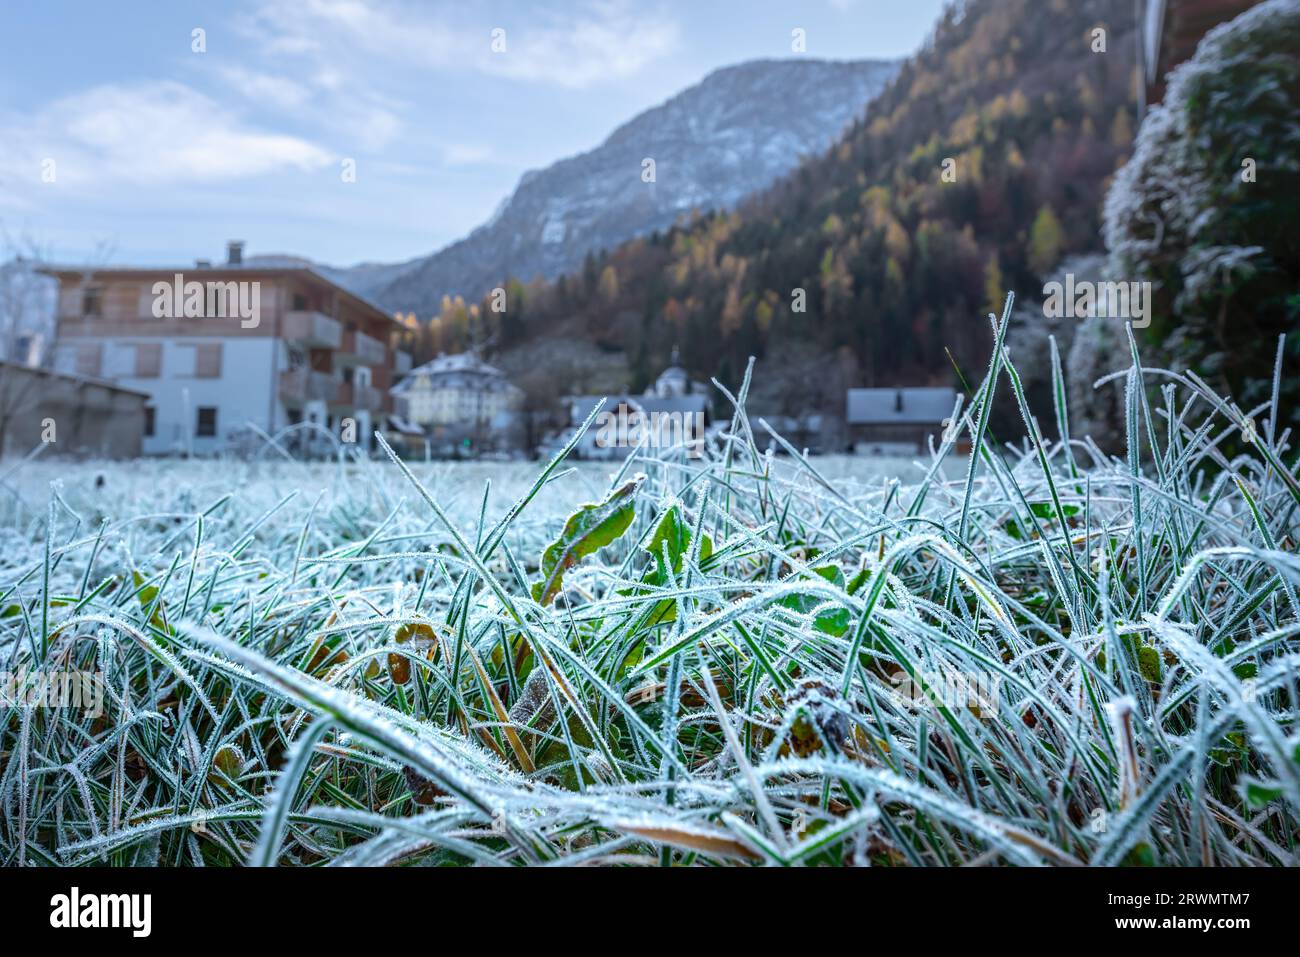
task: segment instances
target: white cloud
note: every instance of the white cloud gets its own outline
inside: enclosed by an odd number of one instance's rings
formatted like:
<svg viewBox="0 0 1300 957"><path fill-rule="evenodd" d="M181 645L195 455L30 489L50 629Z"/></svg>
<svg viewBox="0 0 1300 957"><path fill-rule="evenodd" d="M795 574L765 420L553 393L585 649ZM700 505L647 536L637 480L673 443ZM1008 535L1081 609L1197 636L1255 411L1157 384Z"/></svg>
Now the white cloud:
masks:
<svg viewBox="0 0 1300 957"><path fill-rule="evenodd" d="M444 162L450 166L474 165L493 161L496 157L495 152L491 147L475 144L456 143L444 145L442 149Z"/></svg>
<svg viewBox="0 0 1300 957"><path fill-rule="evenodd" d="M295 123L313 123L319 128L327 130L340 149L353 150L356 144L364 143L369 150L381 149L393 140L401 129L401 123L395 111L396 104L360 84L348 83L338 71L325 67L314 71L302 82L283 76L227 65L218 68L218 75L225 89L213 93L232 91L257 106L295 114L288 120Z"/></svg>
<svg viewBox="0 0 1300 957"><path fill-rule="evenodd" d="M680 28L668 14L623 0L591 0L560 16L528 8L526 13L498 13L494 23L470 22L455 5L423 6L391 0L265 0L255 14L242 22L243 33L259 42L267 53L295 53L317 58L320 70L335 76L340 63L355 62L359 50L380 66L396 61L409 68L431 72L477 71L486 74L582 89L606 78L630 76L679 48ZM506 51L493 53L491 29L506 30Z"/></svg>
<svg viewBox="0 0 1300 957"><path fill-rule="evenodd" d="M256 102L269 104L282 109L293 109L302 105L311 95L309 90L301 84L284 77L251 71L231 66L225 66L218 70L226 85L248 99Z"/></svg>
<svg viewBox="0 0 1300 957"><path fill-rule="evenodd" d="M489 73L576 88L586 87L602 79L630 76L676 49L679 39L677 23L663 16L648 12L633 14L624 9L623 4L604 3L564 26L526 27L507 32L507 51L499 54L488 53L483 69Z"/></svg>
<svg viewBox="0 0 1300 957"><path fill-rule="evenodd" d="M324 91L339 91L344 85L345 81L343 75L337 70L327 67L323 67L315 72L312 78L313 83Z"/></svg>
<svg viewBox="0 0 1300 957"><path fill-rule="evenodd" d="M370 152L379 151L396 137L401 128L401 122L395 114L375 100L364 98L358 104L341 107L338 118L342 125L351 131L349 138L351 142L362 144Z"/></svg>
<svg viewBox="0 0 1300 957"><path fill-rule="evenodd" d="M393 60L429 59L449 65L447 59L456 47L453 37L427 20L427 14L401 10L372 0L263 0L255 12L238 23L238 29L259 44L266 53L305 56L319 61L318 77L328 76L337 84L341 65L355 60L357 51L364 52L376 65Z"/></svg>
<svg viewBox="0 0 1300 957"><path fill-rule="evenodd" d="M200 183L253 176L289 169L311 170L332 161L330 153L298 137L263 131L243 124L235 114L189 87L174 81L129 85L105 84L59 100L35 114L0 116L0 141L10 145L4 171L6 178L40 184L40 164L46 159L54 159L58 186L99 188L116 182L147 185Z"/></svg>

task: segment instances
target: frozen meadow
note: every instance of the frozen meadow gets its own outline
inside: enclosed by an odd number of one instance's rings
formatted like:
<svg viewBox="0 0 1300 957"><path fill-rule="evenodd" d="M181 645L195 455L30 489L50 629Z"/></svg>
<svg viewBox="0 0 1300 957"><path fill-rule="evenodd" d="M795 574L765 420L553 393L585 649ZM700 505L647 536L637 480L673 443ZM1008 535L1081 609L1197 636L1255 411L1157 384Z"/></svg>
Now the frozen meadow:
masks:
<svg viewBox="0 0 1300 957"><path fill-rule="evenodd" d="M1295 864L1300 806L1296 534L1300 484L1271 407L1243 411L1217 400L1198 380L1133 368L1127 372L1128 452L1110 458L1083 439L988 442L989 383L1019 379L1001 351L961 422L978 455L957 458L954 433L920 462L766 455L767 433L738 410L722 448L701 459L650 449L622 464L336 462L149 461L117 465L5 462L0 500L0 662L15 681L0 717L0 862L7 864L843 864ZM102 683L102 707L24 706L21 696L45 675L92 674ZM1044 412L1069 436L1060 378L1056 409ZM1245 432L1252 440L1232 459L1219 446ZM1155 405L1142 385L1166 387Z"/></svg>

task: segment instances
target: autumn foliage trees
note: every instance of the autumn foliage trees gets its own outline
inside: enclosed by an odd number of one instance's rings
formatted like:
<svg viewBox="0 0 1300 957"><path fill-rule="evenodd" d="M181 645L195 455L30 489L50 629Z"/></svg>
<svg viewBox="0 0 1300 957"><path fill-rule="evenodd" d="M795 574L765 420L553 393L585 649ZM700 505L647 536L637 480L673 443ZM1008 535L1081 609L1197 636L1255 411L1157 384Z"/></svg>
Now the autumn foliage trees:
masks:
<svg viewBox="0 0 1300 957"><path fill-rule="evenodd" d="M457 340L477 323L507 346L561 330L626 354L634 388L643 385L677 345L693 372L735 383L750 356L779 355L784 342L814 347L837 365L851 355L858 383L880 385L950 380L953 360L968 373L988 356L988 312L1009 288L1032 288L1065 254L1098 248L1102 200L1111 176L1130 150L1133 126L1134 26L1131 0L974 0L947 10L932 37L836 146L735 211L699 213L675 228L591 257L582 271L550 283L508 285L506 313L494 319L488 302L440 317L439 337Z"/></svg>

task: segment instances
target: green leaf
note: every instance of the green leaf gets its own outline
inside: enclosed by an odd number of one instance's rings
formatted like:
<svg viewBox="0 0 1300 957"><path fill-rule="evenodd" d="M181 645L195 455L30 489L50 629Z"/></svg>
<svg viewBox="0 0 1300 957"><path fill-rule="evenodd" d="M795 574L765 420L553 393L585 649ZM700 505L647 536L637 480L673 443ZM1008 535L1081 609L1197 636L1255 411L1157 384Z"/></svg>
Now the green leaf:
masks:
<svg viewBox="0 0 1300 957"><path fill-rule="evenodd" d="M1138 670L1142 677L1149 682L1158 684L1161 680L1162 668L1162 660L1157 649L1144 643L1135 635L1129 634L1121 636L1120 640L1127 649L1129 654L1136 658ZM1096 659L1098 666L1104 670L1107 665L1107 658L1104 651L1098 651Z"/></svg>
<svg viewBox="0 0 1300 957"><path fill-rule="evenodd" d="M860 588L871 578L871 572L864 568L857 573L849 583L847 590L850 596L855 595Z"/></svg>
<svg viewBox="0 0 1300 957"><path fill-rule="evenodd" d="M840 608L817 615L814 622L814 627L823 633L839 637L847 632L850 624L850 615L848 609ZM806 614L810 612L819 605L824 604L824 599L820 597L794 594L782 600L781 605ZM826 565L811 569L814 573L842 589L846 587L843 573L839 565Z"/></svg>
<svg viewBox="0 0 1300 957"><path fill-rule="evenodd" d="M1269 804L1280 799L1283 795L1283 788L1274 782L1265 782L1252 778L1245 778L1243 784L1243 793L1246 800L1252 809L1257 811L1265 809Z"/></svg>
<svg viewBox="0 0 1300 957"><path fill-rule="evenodd" d="M143 586L146 579L141 575L139 571L133 570L132 575L137 592L138 600L142 611L147 612L154 603L159 594L159 588L154 585ZM165 632L170 632L166 619L164 604L160 600L149 619L148 623Z"/></svg>
<svg viewBox="0 0 1300 957"><path fill-rule="evenodd" d="M670 560L674 569L679 568L682 555L688 551L691 536L689 526L681 519L680 506L675 504L665 511L645 549L656 560L661 563L666 543Z"/></svg>
<svg viewBox="0 0 1300 957"><path fill-rule="evenodd" d="M1148 843L1143 842L1134 846L1123 859L1121 866L1130 867L1154 867L1156 863L1154 852L1152 848Z"/></svg>
<svg viewBox="0 0 1300 957"><path fill-rule="evenodd" d="M1245 735L1239 732L1232 732L1225 735L1222 740L1223 743L1208 750L1207 755L1215 764L1225 767L1229 767L1245 759L1248 754Z"/></svg>
<svg viewBox="0 0 1300 957"><path fill-rule="evenodd" d="M644 548L656 559L657 565L662 564L664 544L667 543L669 557L675 574L680 572L682 559L689 551L692 536L690 526L682 519L680 506L675 504L665 511L654 533ZM703 562L713 555L713 546L711 538L706 535L702 538L700 552L700 561ZM648 584L664 584L664 579L653 581L646 580Z"/></svg>
<svg viewBox="0 0 1300 957"><path fill-rule="evenodd" d="M1140 674L1149 682L1159 683L1161 678L1161 660L1158 652L1155 648L1148 646L1142 646L1137 649L1137 654Z"/></svg>
<svg viewBox="0 0 1300 957"><path fill-rule="evenodd" d="M644 478L639 475L611 493L603 502L584 506L569 517L560 535L543 553L540 565L542 579L532 587L533 598L543 605L549 604L563 587L563 577L566 571L578 564L581 560L618 539L632 523L635 514L634 495Z"/></svg>
<svg viewBox="0 0 1300 957"><path fill-rule="evenodd" d="M1054 505L1050 502L1037 502L1029 504L1031 511L1037 518L1046 520L1053 519L1057 517ZM1077 515L1081 509L1078 506L1062 504L1061 509L1062 513L1068 518Z"/></svg>
<svg viewBox="0 0 1300 957"><path fill-rule="evenodd" d="M685 557L689 553L692 536L690 527L682 518L680 505L674 504L665 511L651 537L643 547L653 558L653 563L643 573L640 580L642 585L653 588L665 586L669 580L663 557L666 543L673 576L680 575ZM675 621L677 616L677 605L674 599L664 599L658 602L646 621L649 626L657 626ZM713 553L713 544L709 535L702 535L699 558L701 566L706 566ZM620 596L641 593L638 587L620 590Z"/></svg>

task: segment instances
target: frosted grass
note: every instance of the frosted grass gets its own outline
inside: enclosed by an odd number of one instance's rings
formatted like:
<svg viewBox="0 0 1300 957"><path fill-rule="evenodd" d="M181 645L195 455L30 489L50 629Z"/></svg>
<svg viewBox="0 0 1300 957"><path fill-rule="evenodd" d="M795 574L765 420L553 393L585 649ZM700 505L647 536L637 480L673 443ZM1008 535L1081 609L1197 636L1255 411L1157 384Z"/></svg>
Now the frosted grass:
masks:
<svg viewBox="0 0 1300 957"><path fill-rule="evenodd" d="M104 714L6 704L0 710L0 856L2 864L540 865L1287 865L1298 861L1300 639L1296 456L1271 404L1244 411L1195 380L1139 366L1135 349L1127 378L1129 448L1109 458L1082 435L1055 442L1039 432L1036 413L1068 421L1059 377L1054 410L1027 409L1012 356L999 350L959 421L976 454L956 459L954 434L915 463L768 455L773 436L738 405L725 444L700 461L666 450L636 450L626 463L470 464L285 461L68 465L37 460L6 467L0 491L0 661L8 673L96 672L104 676ZM539 557L577 505L598 500L640 471L634 524L616 541L568 571L554 603L533 600ZM987 435L989 396L1017 403L1028 438L999 447ZM1219 447L1244 429L1254 439L1232 460ZM650 541L671 512L678 545Z"/></svg>

